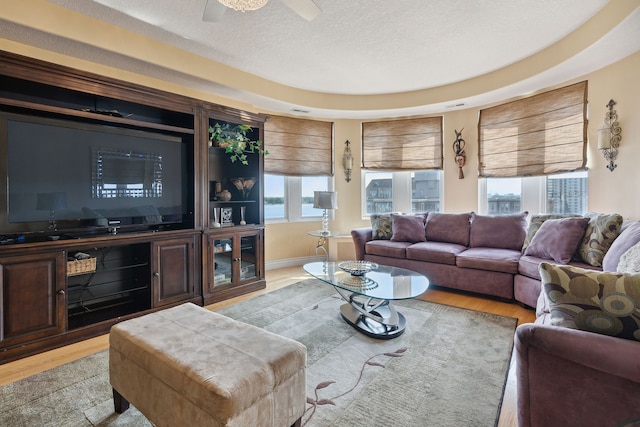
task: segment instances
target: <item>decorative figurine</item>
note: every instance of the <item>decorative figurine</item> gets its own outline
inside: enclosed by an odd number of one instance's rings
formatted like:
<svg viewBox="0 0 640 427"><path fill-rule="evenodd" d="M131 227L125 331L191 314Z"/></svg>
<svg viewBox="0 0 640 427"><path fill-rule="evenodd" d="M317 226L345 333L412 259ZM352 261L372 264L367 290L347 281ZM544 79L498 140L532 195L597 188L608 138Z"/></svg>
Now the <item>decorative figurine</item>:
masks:
<svg viewBox="0 0 640 427"><path fill-rule="evenodd" d="M462 128L459 133L456 129L454 131L456 135L456 140L453 144L453 148L455 155L455 161L459 168L459 179L464 179L463 166L465 165L466 159L465 150L464 152L465 142L462 136L462 132L464 128Z"/></svg>

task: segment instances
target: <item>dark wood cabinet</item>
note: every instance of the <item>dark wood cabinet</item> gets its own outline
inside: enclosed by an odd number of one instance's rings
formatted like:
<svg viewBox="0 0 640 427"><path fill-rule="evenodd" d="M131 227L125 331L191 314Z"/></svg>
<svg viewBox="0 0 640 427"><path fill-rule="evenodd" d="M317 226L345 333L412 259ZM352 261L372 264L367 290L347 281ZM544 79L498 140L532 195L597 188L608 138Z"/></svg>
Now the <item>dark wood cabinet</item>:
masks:
<svg viewBox="0 0 640 427"><path fill-rule="evenodd" d="M63 250L59 251L0 257L0 289L2 313L0 335L0 344L4 347L15 345L60 334L65 330L66 324L65 289L64 266L65 259Z"/></svg>
<svg viewBox="0 0 640 427"><path fill-rule="evenodd" d="M120 321L184 302L202 303L199 265L201 245L201 231L191 230L71 239L39 244L14 245L0 249L0 284L2 308L0 346L0 363L107 332L112 325ZM79 253L89 257L94 262L89 270L77 272L66 266ZM43 252L30 252L41 246L49 246L51 250ZM1 255L9 250L11 254Z"/></svg>
<svg viewBox="0 0 640 427"><path fill-rule="evenodd" d="M203 242L206 258L204 264L206 280L203 285L204 304L208 304L256 290L264 288L266 284L264 277L264 229L260 227L233 227L226 230L212 230L205 232Z"/></svg>
<svg viewBox="0 0 640 427"><path fill-rule="evenodd" d="M205 305L266 287L264 272L264 157L263 153L245 151L246 163L232 158L224 146L216 146L216 142L207 140L205 169L207 178L208 197L205 211L208 215L202 220L205 227L203 239L203 297ZM263 140L264 119L257 116L244 115L236 116L221 114L211 111L203 111L201 122L204 129L217 126L234 128L238 125L243 125L246 130L246 137L252 140Z"/></svg>
<svg viewBox="0 0 640 427"><path fill-rule="evenodd" d="M263 140L265 116L0 51L0 309L0 364L108 332L114 323L185 302L207 304L265 287L264 270L264 156L259 152L247 153L247 164L232 160L224 148L210 144L208 129L217 122L241 125L251 140ZM38 189L28 183L29 174L18 175L27 184L15 185L11 172L30 168L16 168L9 158L17 152L26 165L36 160L46 167L36 168ZM67 268L68 257L90 257L93 269L76 271ZM8 140L17 133L26 141L44 141L46 150L17 150L22 140ZM53 129L61 135L55 138L43 130L38 138L29 129ZM253 181L251 189L237 189L237 179ZM216 196L216 183L230 194L231 199ZM216 228L214 215L224 213L226 221ZM64 165L42 152L64 155ZM17 221L16 204L21 205Z"/></svg>
<svg viewBox="0 0 640 427"><path fill-rule="evenodd" d="M200 241L196 242L197 236L193 235L186 237L152 242L152 265L154 286L153 287L153 307L160 307L190 299L196 295L196 284L199 276L195 265Z"/></svg>

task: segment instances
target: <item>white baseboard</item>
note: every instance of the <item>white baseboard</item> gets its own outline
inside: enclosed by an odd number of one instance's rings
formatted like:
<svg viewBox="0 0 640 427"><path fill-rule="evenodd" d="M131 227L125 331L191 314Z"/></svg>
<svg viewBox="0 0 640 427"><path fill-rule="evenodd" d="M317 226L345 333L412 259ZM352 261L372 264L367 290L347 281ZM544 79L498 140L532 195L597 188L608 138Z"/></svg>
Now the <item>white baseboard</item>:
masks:
<svg viewBox="0 0 640 427"><path fill-rule="evenodd" d="M309 257L304 257L283 259L271 261L267 261L265 264L265 269L266 271L278 269L283 268L301 266L309 262L324 261L327 259L323 256L307 256Z"/></svg>

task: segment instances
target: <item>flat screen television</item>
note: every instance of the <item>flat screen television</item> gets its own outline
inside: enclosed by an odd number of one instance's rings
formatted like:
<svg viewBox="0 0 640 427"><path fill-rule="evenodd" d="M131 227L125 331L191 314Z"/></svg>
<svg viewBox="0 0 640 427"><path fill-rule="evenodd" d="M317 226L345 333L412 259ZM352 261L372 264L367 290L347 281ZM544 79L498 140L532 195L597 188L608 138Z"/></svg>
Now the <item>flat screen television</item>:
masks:
<svg viewBox="0 0 640 427"><path fill-rule="evenodd" d="M189 160L193 140L191 135L170 134L146 130L130 129L114 126L7 113L0 113L0 146L2 163L0 177L6 179L1 190L0 235L35 233L61 234L65 232L95 231L116 224L124 231L131 229L144 229L179 228L191 226L193 219L193 208Z"/></svg>

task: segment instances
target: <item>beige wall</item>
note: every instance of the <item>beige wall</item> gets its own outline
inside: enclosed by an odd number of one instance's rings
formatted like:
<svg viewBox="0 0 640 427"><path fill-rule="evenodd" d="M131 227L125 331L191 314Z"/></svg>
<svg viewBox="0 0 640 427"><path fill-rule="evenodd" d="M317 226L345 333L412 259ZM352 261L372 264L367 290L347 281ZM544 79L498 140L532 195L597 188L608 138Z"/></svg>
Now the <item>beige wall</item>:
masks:
<svg viewBox="0 0 640 427"><path fill-rule="evenodd" d="M640 219L640 80L640 51L620 61L598 71L567 82L561 86L588 79L589 115L588 136L589 140L588 153L589 183L588 210L602 212L618 212L626 218ZM478 163L477 138L478 108L444 113L444 210L448 212L478 211L478 182L477 173ZM370 221L361 219L360 171L354 169L351 182L345 183L341 160L346 138L351 141L356 166L360 164L360 121L350 120L337 120L335 124L336 172L335 178L339 208L335 213L335 220L330 222L330 228L347 233L351 228L367 226ZM273 224L267 226L267 261L312 256L316 240L305 235L307 231L320 228L320 222L293 224ZM622 133L619 155L616 163L618 167L611 173L606 167L607 162L597 148L597 129L603 125L606 109L606 105L611 98L615 100ZM462 129L466 145L467 164L464 168L465 178L460 181L451 146L455 139L454 129Z"/></svg>
<svg viewBox="0 0 640 427"><path fill-rule="evenodd" d="M587 79L589 83L590 124L589 129L589 209L594 211L617 212L628 218L640 218L640 202L637 189L640 184L640 174L635 163L640 159L640 52L598 71L566 83ZM6 2L1 13L5 19L67 38L79 40L106 50L116 50L125 55L152 63L160 61L169 62L177 71L198 77L214 72L223 84L232 80L246 80L248 89L255 89L256 93L269 92L285 93L281 87L241 73L228 73L229 69L138 35L81 16L42 0L30 0L18 2ZM443 207L446 212L477 211L477 124L478 108L444 113L444 141L445 155ZM453 99L495 89L495 84L514 81L530 76L532 67L551 67L553 63L543 59L582 49L606 27L595 26L582 28L548 50L548 55L539 55L493 74L450 87L438 88L434 91L361 98L362 108L386 100L386 107L413 105L420 102L420 98ZM339 199L339 207L329 227L347 233L351 228L369 225L361 217L360 170L354 169L351 182L345 183L341 162L345 139L351 140L355 166L360 164L360 120L335 120L336 173L335 181ZM221 104L251 111L251 106L144 75L88 61L0 38L0 49ZM313 256L317 239L307 235L307 231L320 228L320 221L289 224L269 224L266 231L266 258L268 262ZM595 148L597 128L601 126L606 109L605 105L613 97L623 133L617 169L610 173L602 156ZM454 129L462 129L466 144L467 164L464 169L465 178L459 181L457 167L452 158L451 145L455 138ZM605 10L605 17L617 13L614 23L624 18L635 6L636 2L613 2ZM308 94L315 97L326 98L321 94ZM295 96L303 96L305 91L298 91ZM34 15L34 9L42 11Z"/></svg>

